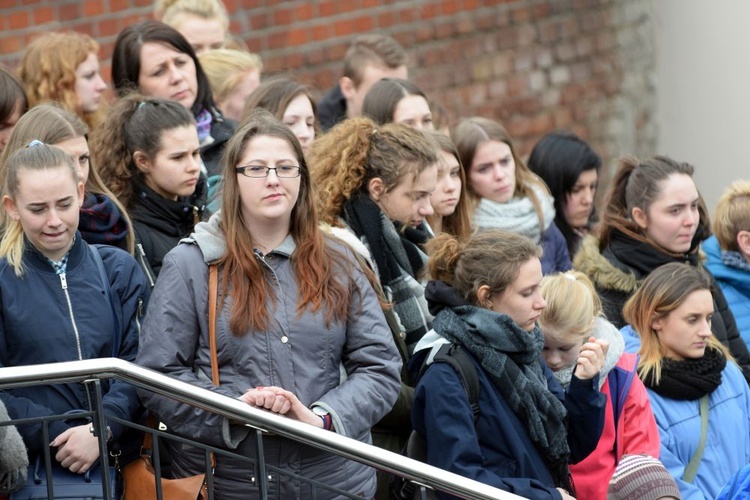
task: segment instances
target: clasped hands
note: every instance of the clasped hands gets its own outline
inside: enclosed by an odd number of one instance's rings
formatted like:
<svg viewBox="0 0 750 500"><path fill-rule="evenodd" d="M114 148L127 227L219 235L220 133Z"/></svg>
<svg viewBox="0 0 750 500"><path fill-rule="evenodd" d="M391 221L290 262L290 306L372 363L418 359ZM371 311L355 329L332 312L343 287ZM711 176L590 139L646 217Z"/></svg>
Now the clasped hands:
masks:
<svg viewBox="0 0 750 500"><path fill-rule="evenodd" d="M323 420L308 408L291 392L279 387L257 387L248 390L241 396L238 399L250 405L300 421L321 428L323 427Z"/></svg>

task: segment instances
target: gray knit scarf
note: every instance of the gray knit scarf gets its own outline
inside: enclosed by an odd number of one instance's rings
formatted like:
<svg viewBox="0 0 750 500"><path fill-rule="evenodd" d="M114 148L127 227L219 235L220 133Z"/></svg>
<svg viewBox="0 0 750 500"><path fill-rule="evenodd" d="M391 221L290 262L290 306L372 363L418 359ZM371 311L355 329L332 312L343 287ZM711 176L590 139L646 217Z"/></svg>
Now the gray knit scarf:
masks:
<svg viewBox="0 0 750 500"><path fill-rule="evenodd" d="M460 306L441 310L434 319L433 328L439 335L466 348L480 363L513 411L526 426L531 438L546 461L557 486L568 488L568 477L567 458L569 454L567 438L567 411L562 402L550 392L539 359L544 343L541 330L537 327L531 332L524 331L508 316L474 306Z"/></svg>
<svg viewBox="0 0 750 500"><path fill-rule="evenodd" d="M542 209L543 229L539 223L539 218L532 202L528 196L514 198L504 203L495 202L485 198L481 199L473 215L473 224L477 230L494 229L502 229L528 237L536 243L540 241L543 233L553 221L555 216L555 211L552 197L538 188L532 187Z"/></svg>

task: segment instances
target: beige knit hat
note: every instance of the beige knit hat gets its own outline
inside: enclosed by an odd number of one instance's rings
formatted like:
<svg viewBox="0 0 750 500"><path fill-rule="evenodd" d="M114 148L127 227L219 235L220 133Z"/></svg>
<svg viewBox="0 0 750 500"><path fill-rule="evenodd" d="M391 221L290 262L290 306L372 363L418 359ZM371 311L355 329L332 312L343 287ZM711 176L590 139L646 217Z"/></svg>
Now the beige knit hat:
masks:
<svg viewBox="0 0 750 500"><path fill-rule="evenodd" d="M609 483L607 500L657 500L665 498L682 499L675 481L660 461L647 455L624 455L618 465Z"/></svg>

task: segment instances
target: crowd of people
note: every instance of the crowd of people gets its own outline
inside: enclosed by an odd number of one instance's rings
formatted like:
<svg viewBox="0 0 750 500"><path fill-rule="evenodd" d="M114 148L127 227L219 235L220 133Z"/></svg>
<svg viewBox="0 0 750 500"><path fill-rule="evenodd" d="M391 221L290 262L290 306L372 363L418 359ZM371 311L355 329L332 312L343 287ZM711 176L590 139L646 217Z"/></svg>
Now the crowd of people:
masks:
<svg viewBox="0 0 750 500"><path fill-rule="evenodd" d="M548 131L524 162L507 130L493 117L477 116L446 124L442 108L409 79L407 52L391 37L379 34L358 35L345 54L340 82L323 94L290 78L262 78L263 62L230 33L227 11L220 0L156 0L153 18L125 28L117 37L112 56L112 100L99 67L99 44L88 35L72 32L46 33L31 42L15 71L0 66L0 368L114 356L285 417L399 453L416 437L425 443L427 463L530 499L710 499L750 490L750 198L750 181L735 181L719 201L712 225L689 164L665 156L620 158L600 214L594 208L603 163L592 144L568 131ZM102 386L105 415L140 424L148 413L175 434L255 460L260 454L274 468L267 481L271 498L337 498L340 492L381 499L391 498L393 481L365 465L275 435L264 438L262 451L248 426L115 380ZM100 449L90 421L75 412L94 410L88 387L73 383L0 390L0 422L67 414L67 419L0 426L0 498L25 486L28 467L50 446L56 467L80 474L98 466ZM214 456L214 492L221 499L258 498L260 484L247 460ZM203 449L167 440L170 477L190 477L207 470ZM138 455L140 439L135 430L108 418L107 439L124 465ZM329 485L333 490L313 492L297 475Z"/></svg>

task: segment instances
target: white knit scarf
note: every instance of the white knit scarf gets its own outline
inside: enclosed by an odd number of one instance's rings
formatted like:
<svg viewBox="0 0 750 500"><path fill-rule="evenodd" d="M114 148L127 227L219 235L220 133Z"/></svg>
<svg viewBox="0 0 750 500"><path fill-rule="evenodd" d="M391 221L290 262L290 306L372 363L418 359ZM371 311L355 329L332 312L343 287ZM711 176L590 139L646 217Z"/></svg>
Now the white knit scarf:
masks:
<svg viewBox="0 0 750 500"><path fill-rule="evenodd" d="M543 228L540 229L539 218L532 202L528 196L520 197L515 197L504 203L495 202L485 198L481 199L473 215L473 226L480 231L487 229L502 229L528 237L536 243L540 241L543 231L547 229L554 219L555 213L552 197L536 186L532 188L542 208Z"/></svg>

